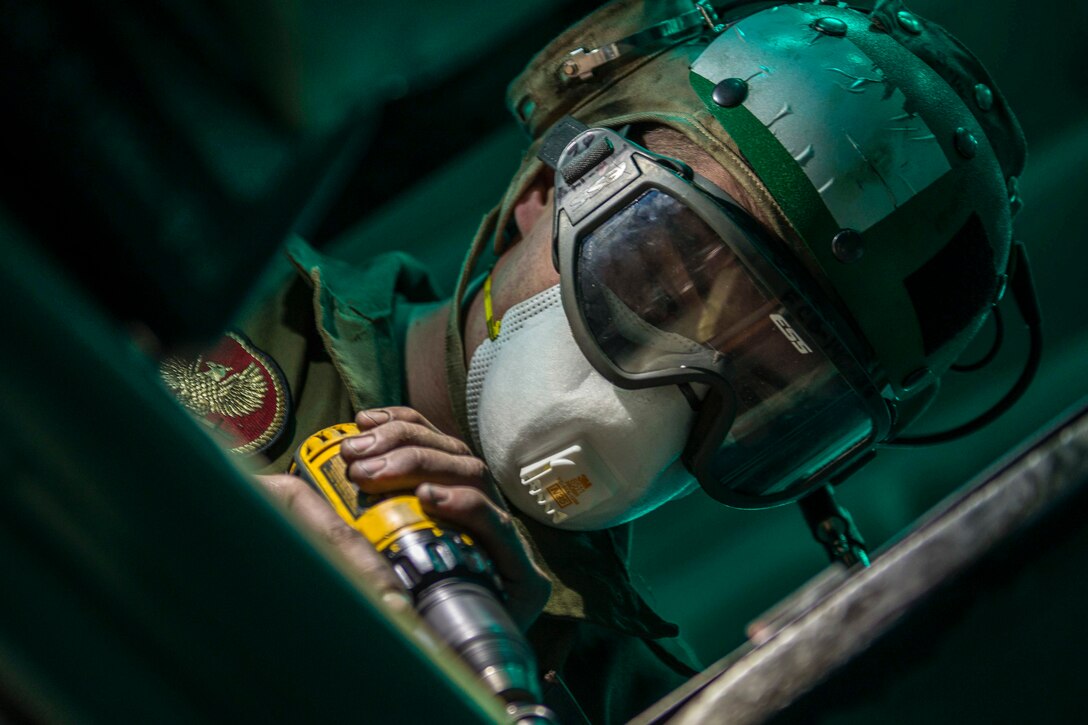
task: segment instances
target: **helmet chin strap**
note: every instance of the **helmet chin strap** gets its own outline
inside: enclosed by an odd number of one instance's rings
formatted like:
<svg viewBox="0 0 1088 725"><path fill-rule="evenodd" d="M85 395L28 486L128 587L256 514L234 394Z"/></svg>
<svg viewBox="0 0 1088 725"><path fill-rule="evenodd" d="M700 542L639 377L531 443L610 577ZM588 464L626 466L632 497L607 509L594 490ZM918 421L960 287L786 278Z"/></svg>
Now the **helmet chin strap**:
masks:
<svg viewBox="0 0 1088 725"><path fill-rule="evenodd" d="M485 216L463 264L451 302L445 338L445 348L447 388L454 419L460 436L470 447L474 447L467 411L466 394L467 371L465 362L463 305L473 271L486 245L493 240L500 208L496 207Z"/></svg>

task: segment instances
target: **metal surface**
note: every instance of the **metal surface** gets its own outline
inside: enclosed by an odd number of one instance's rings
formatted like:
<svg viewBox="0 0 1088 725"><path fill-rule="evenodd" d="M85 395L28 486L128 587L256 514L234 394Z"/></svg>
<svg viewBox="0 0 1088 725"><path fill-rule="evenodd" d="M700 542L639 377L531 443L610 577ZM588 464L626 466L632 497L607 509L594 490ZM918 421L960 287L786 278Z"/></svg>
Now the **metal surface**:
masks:
<svg viewBox="0 0 1088 725"><path fill-rule="evenodd" d="M1088 409L1083 408L979 481L954 495L901 539L874 559L872 567L847 573L841 568L831 568L750 628L753 640L638 718L635 722L705 723L727 721L733 725L766 721L867 648L935 590L1027 526L1042 512L1088 480Z"/></svg>

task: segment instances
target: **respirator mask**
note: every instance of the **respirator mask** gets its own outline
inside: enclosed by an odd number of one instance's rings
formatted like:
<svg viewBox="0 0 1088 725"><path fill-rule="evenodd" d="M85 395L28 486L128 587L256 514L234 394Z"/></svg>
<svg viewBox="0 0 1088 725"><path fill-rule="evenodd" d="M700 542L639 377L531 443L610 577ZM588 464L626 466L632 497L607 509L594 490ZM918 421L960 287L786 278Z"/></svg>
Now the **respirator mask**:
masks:
<svg viewBox="0 0 1088 725"><path fill-rule="evenodd" d="M546 524L573 529L601 528L629 520L699 485L716 500L740 508L759 508L796 500L869 451L890 429L889 410L860 360L864 349L832 302L800 271L781 241L770 236L733 198L680 162L654 154L607 128L588 128L568 116L550 130L538 156L555 170L554 256L561 284L511 308L502 320L501 332L478 347L470 363L467 397L471 433L510 503Z"/></svg>

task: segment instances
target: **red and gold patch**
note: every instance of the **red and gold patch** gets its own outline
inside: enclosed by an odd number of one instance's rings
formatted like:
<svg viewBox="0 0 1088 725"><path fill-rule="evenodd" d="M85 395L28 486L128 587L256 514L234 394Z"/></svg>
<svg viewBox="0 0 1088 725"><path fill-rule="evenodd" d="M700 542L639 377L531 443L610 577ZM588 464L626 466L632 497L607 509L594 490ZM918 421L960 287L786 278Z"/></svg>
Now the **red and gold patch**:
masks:
<svg viewBox="0 0 1088 725"><path fill-rule="evenodd" d="M284 428L289 416L290 399L282 371L272 358L258 349L242 335L228 331L211 351L194 359L168 358L160 364L160 373L166 384L187 409L224 437L233 452L246 455L262 451L274 443Z"/></svg>

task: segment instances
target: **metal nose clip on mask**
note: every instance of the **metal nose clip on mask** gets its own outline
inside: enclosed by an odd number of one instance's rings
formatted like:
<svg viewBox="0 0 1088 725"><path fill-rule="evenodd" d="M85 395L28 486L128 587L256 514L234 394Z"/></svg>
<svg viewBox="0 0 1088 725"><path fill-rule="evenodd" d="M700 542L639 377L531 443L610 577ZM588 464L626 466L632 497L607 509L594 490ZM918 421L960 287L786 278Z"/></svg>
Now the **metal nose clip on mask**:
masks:
<svg viewBox="0 0 1088 725"><path fill-rule="evenodd" d="M683 446L682 463L712 497L734 507L759 508L796 500L857 459L885 437L890 425L888 408L859 360L864 349L833 305L801 270L788 252L727 194L677 161L656 155L606 128L589 128L568 117L555 124L542 146L539 157L555 169L554 251L562 304L574 340L585 359L600 376L624 392L681 391L696 411Z"/></svg>

